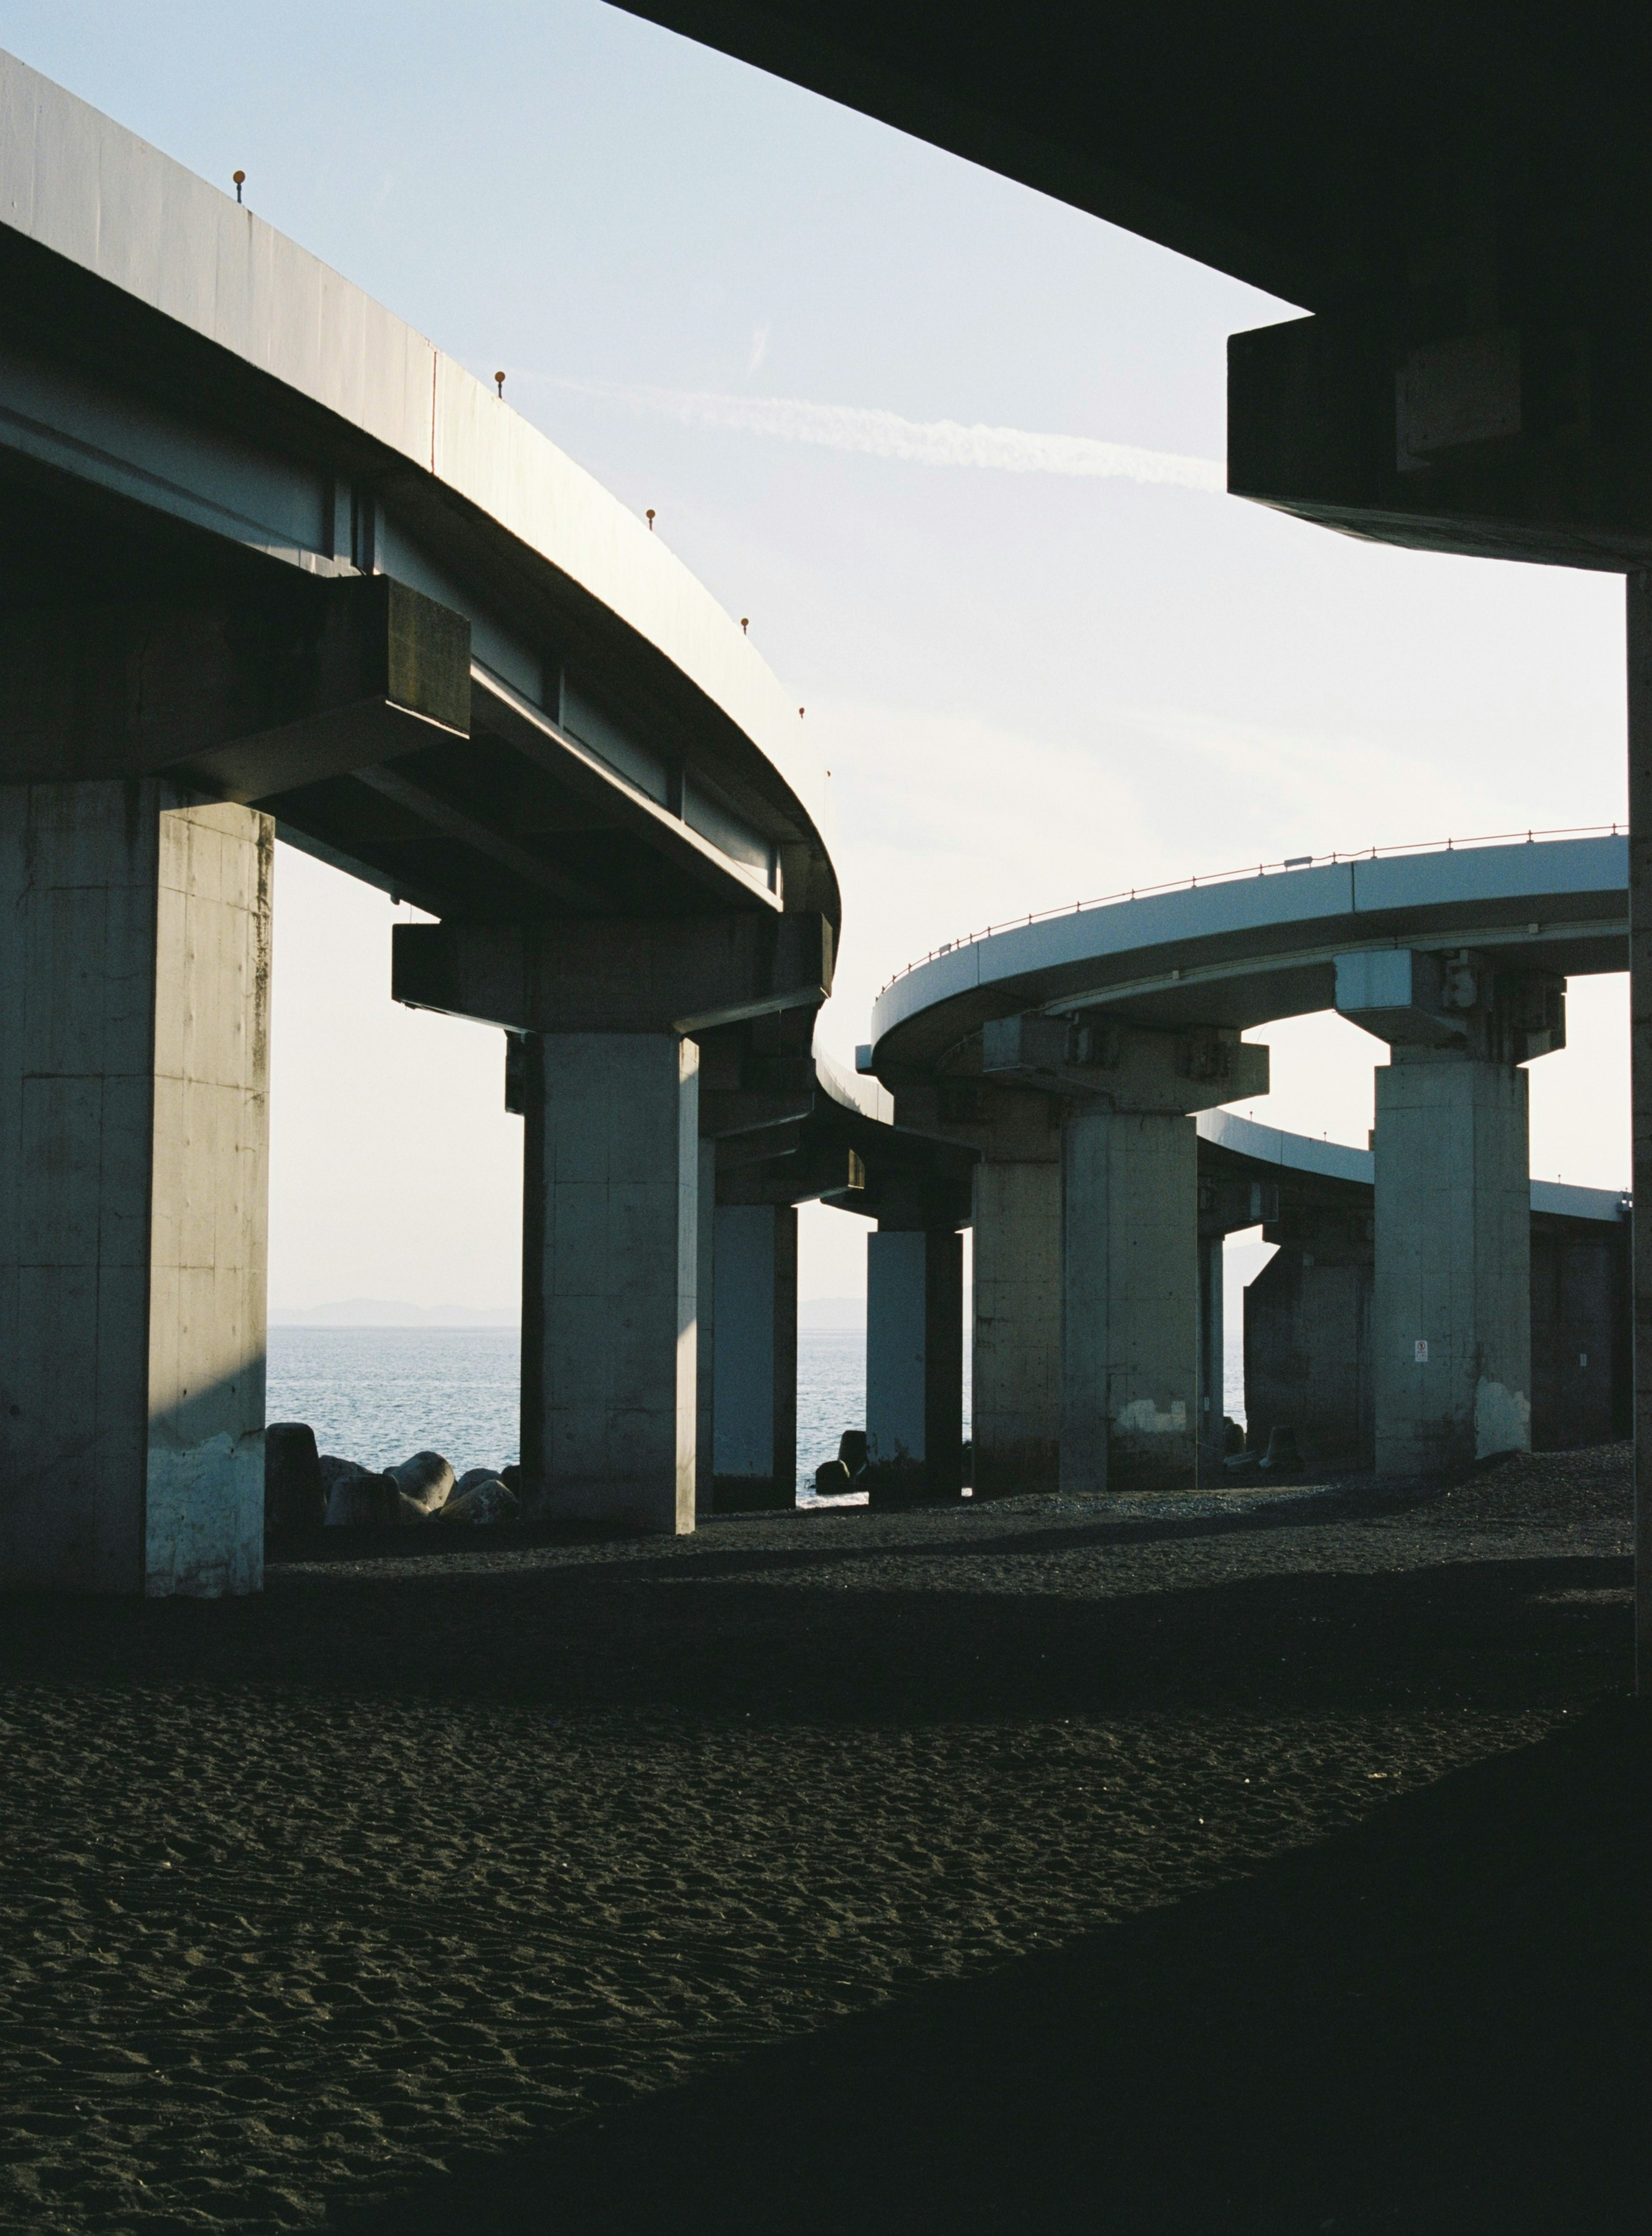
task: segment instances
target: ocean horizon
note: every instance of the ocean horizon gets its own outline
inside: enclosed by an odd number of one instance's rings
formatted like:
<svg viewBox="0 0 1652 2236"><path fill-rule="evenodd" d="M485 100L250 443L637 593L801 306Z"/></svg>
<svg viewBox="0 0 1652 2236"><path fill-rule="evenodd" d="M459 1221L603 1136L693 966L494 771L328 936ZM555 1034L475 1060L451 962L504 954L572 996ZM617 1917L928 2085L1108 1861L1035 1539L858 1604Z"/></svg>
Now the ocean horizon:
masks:
<svg viewBox="0 0 1652 2236"><path fill-rule="evenodd" d="M516 1325L298 1325L272 1319L268 1334L266 1419L307 1421L322 1450L381 1469L425 1448L440 1451L458 1470L508 1465L519 1457L520 1337ZM864 1424L865 1339L862 1329L802 1329L798 1339L798 1487L811 1493L816 1467L836 1455L842 1431Z"/></svg>
<svg viewBox="0 0 1652 2236"><path fill-rule="evenodd" d="M308 1421L322 1450L379 1469L427 1448L440 1451L460 1470L509 1464L519 1457L520 1332L515 1321L302 1322L272 1314L268 1329L266 1419ZM858 1325L798 1327L798 1487L810 1496L816 1466L836 1456L842 1430L864 1426L865 1338L863 1320ZM1224 1410L1243 1419L1242 1315L1229 1310L1226 1325ZM965 1345L964 1433L970 1428L970 1358ZM820 1300L834 1311L853 1300Z"/></svg>

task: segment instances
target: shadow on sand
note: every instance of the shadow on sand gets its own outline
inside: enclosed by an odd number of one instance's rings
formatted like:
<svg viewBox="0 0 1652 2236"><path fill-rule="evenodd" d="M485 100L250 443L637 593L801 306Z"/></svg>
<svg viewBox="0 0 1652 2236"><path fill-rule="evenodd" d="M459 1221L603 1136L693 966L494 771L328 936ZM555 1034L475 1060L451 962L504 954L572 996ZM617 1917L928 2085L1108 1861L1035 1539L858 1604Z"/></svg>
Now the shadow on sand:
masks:
<svg viewBox="0 0 1652 2236"><path fill-rule="evenodd" d="M249 1727L270 1738L258 1777L291 1776L294 1708L321 1696L347 1704L349 1741L317 1806L350 1833L387 1774L411 1804L426 1790L404 1754L410 1713L424 1701L597 1711L639 1761L659 1731L685 1779L683 1736L751 1786L724 1868L784 1873L808 1828L836 1821L813 1786L785 1780L821 1732L997 1733L993 1753L954 1746L945 1774L975 1778L960 1814L1045 1805L1070 1718L1153 1720L1152 1807L1229 1808L1247 1733L1288 1760L1300 1736L1324 1822L1347 1822L1348 1786L1404 1756L1407 1726L1465 1723L1465 1753L1501 1744L1505 1716L1564 1720L1560 1733L1387 1801L1355 1828L1253 1869L1213 1816L1211 1855L1245 1876L1094 1932L1080 1903L1062 1944L791 2039L517 2145L504 2139L462 2160L435 2134L446 2175L397 2178L382 2153L372 2211L350 2204L321 2092L349 2069L370 2103L393 2096L403 2037L381 2035L364 2063L352 2017L289 2026L270 2102L312 2152L309 2213L331 2181L334 2229L356 2236L917 2235L1081 2230L1104 2235L1609 2236L1652 2227L1652 1721L1626 1703L1629 1563L1572 1540L1484 1522L1348 1536L1301 1509L1202 1523L1137 1565L1136 1528L1055 1516L1030 1528L948 1524L892 1549L836 1526L547 1562L510 1551L449 1568L396 1557L277 1569L264 1600L213 1603L0 1602L0 1676L53 1696L43 1746L62 1750L109 1700L154 1694L180 1766ZM200 1854L200 1885L236 1908L259 1897L298 1932L325 1884L349 1992L351 1936L401 1914L421 1948L449 1926L444 1898L325 1858L310 1834L287 1844L189 1780L166 1810ZM486 1767L520 1801L528 1865L501 1884L543 1899L531 1859L581 1798L520 1716ZM131 1800L115 1780L36 1778L49 1843L38 1898L57 1901L55 1856L95 1854ZM484 2096L490 2071L466 2021L443 2033L451 1983L410 1963L399 2016ZM525 1962L552 1994L568 1935L495 1953L477 1936L464 1986L508 2003ZM277 2028L254 1971L228 1972L208 2064L228 2069L240 2034ZM121 2022L171 2042L180 1983L164 1972ZM73 2085L102 2108L140 2101L85 2050ZM656 1842L686 1840L671 1791L648 1786ZM624 1849L637 1820L610 1804L592 1852ZM875 1891L878 1858L842 1849L833 1859ZM22 2068L35 2047L21 2020L0 2045ZM182 1890L166 1889L149 1923L170 1929ZM158 2131L174 2112L159 2093L139 2106ZM1361 1753L1372 1732L1393 1733L1394 1753ZM1109 1858L1105 1825L1075 1853ZM127 1871L121 1904L151 1898ZM1106 1562L1054 1565L1097 1545Z"/></svg>
<svg viewBox="0 0 1652 2236"><path fill-rule="evenodd" d="M1652 1998L1652 1722L1628 1707L1596 1710L1552 1740L1480 1766L1393 1805L1364 1826L1220 1889L966 1984L948 1984L572 2127L528 2155L486 2158L331 2226L358 2236L541 2236L587 2231L937 2232L979 2231L1401 2232L1406 2236L1641 2231L1652 2220L1652 2120L1647 2016Z"/></svg>

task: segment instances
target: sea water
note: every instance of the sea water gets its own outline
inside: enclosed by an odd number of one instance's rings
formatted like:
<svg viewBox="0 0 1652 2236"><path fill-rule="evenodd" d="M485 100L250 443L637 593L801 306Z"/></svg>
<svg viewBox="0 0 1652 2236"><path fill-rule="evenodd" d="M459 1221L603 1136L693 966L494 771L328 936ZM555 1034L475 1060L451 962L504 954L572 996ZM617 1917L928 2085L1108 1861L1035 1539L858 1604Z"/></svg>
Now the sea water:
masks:
<svg viewBox="0 0 1652 2236"><path fill-rule="evenodd" d="M275 1326L269 1328L267 1418L309 1422L321 1450L379 1469L428 1448L442 1452L459 1473L475 1466L500 1467L518 1458L519 1335L515 1328L342 1328ZM864 1424L865 1342L862 1332L802 1332L797 1338L799 1489L811 1492L816 1467L836 1455L842 1431Z"/></svg>
<svg viewBox="0 0 1652 2236"><path fill-rule="evenodd" d="M471 1467L502 1467L519 1457L519 1332L513 1327L443 1328L300 1327L273 1325L268 1331L266 1418L305 1422L313 1428L319 1450L377 1469L401 1462L422 1449L440 1451L460 1474Z"/></svg>

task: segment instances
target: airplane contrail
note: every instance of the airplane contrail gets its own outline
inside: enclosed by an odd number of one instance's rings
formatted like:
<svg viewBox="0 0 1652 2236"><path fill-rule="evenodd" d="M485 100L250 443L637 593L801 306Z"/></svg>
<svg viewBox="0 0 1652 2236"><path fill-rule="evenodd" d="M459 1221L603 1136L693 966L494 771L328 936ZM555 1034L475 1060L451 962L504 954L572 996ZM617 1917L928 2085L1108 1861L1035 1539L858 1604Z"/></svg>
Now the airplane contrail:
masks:
<svg viewBox="0 0 1652 2236"><path fill-rule="evenodd" d="M754 398L564 380L557 385L685 424L741 432L923 464L1076 477L1121 478L1220 492L1226 489L1225 468L1221 462L1092 438L951 421L915 422L886 411L811 403L796 399Z"/></svg>

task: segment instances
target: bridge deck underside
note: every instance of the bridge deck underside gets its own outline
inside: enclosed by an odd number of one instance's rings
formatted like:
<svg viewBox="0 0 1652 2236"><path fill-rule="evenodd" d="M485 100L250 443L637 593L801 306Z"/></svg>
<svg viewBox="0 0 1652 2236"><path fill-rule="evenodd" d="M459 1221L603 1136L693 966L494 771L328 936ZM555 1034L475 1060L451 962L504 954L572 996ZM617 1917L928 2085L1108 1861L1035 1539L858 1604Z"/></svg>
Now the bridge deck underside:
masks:
<svg viewBox="0 0 1652 2236"><path fill-rule="evenodd" d="M253 803L275 815L280 837L439 916L504 922L573 914L669 916L772 904L768 895L685 832L683 825L482 674L472 694L469 737L431 732L430 741L362 769L261 795ZM0 447L0 616L206 602L241 606L248 618L293 611L325 595L326 584L260 554Z"/></svg>

